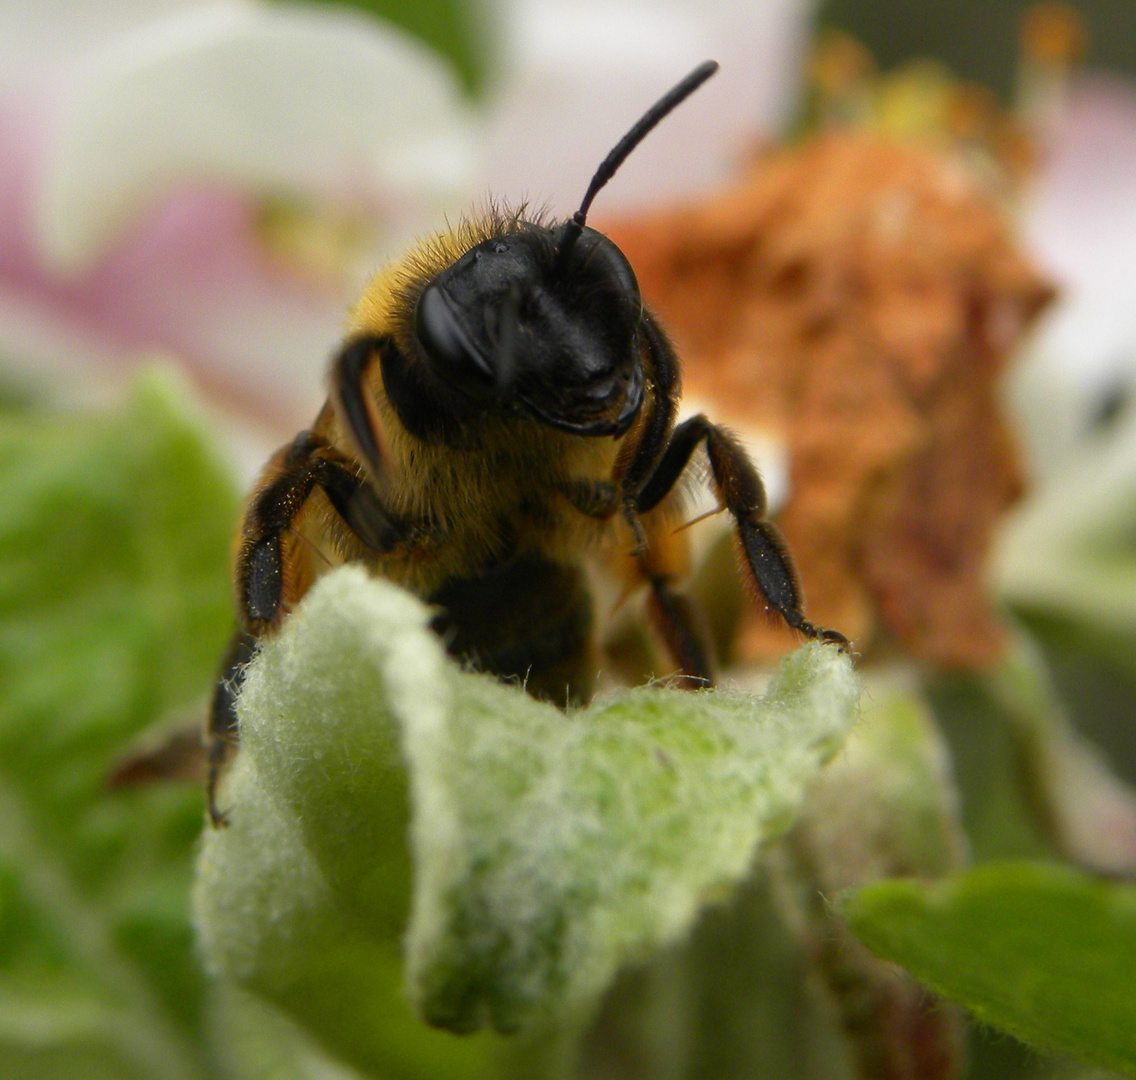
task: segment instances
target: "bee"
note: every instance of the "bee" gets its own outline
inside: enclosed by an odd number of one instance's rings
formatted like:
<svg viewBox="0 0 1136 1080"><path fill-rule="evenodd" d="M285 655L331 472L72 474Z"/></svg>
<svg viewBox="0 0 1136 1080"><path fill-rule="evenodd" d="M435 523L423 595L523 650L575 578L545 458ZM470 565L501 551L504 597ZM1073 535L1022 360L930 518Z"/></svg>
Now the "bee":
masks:
<svg viewBox="0 0 1136 1080"><path fill-rule="evenodd" d="M644 114L599 166L575 215L562 223L496 208L426 243L376 274L352 312L347 339L330 367L330 396L312 425L272 457L246 505L236 546L234 579L239 630L222 665L209 718L208 814L215 825L225 822L216 801L219 777L238 740L235 702L242 671L262 637L274 631L328 563L357 561L422 597L438 611L434 624L451 654L477 670L522 682L530 694L561 704L587 701L595 680L593 601L585 568L589 558L619 528L628 537L639 574L649 588L649 612L681 673L695 686L713 682L712 660L666 554L666 507L682 499L678 483L698 446L705 446L713 491L734 522L743 574L769 609L802 635L847 648L845 636L807 621L791 557L776 527L766 520L762 479L735 437L701 414L675 424L680 393L680 362L658 321L644 305L633 269L615 243L585 223L593 199L645 136L718 69L712 60L694 70Z"/></svg>

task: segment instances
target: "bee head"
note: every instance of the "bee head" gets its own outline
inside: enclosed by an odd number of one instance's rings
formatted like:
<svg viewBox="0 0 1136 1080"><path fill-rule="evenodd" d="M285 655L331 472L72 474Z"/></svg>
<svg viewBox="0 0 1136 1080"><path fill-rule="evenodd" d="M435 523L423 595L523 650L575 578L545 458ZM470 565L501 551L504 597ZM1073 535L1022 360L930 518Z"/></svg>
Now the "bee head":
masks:
<svg viewBox="0 0 1136 1080"><path fill-rule="evenodd" d="M637 341L643 310L638 284L630 264L612 240L584 224L592 201L623 161L655 125L717 70L717 63L708 60L657 102L612 150L594 175L579 210L567 221L551 228L522 223L513 231L480 242L427 284L414 309L417 342L435 373L466 394L504 408L518 408L551 427L583 435L623 435L636 417L643 399L644 378Z"/></svg>
<svg viewBox="0 0 1136 1080"><path fill-rule="evenodd" d="M575 242L567 264L559 258L563 227L521 226L519 230L480 242L429 283L418 301L415 317L416 338L434 371L466 394L520 410L553 427L584 435L620 435L628 428L641 406L643 385L637 340L641 303L637 282L629 263L613 242L588 227Z"/></svg>

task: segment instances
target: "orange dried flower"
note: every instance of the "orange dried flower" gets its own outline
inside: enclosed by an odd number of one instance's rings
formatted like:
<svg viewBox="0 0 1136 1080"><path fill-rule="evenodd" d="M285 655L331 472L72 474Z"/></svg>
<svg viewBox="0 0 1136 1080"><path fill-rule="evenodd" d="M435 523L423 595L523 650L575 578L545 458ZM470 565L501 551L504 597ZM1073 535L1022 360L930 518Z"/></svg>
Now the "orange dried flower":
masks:
<svg viewBox="0 0 1136 1080"><path fill-rule="evenodd" d="M788 445L793 497L780 522L800 569L813 622L842 629L864 650L884 628L911 654L945 667L976 667L996 659L1003 638L986 589L986 557L994 524L1023 486L1014 444L998 401L998 379L1024 333L1053 297L1053 289L1019 250L999 208L956 157L863 134L829 133L775 153L747 167L731 186L703 202L606 226L636 268L645 297L672 332L684 361L688 392L714 401L717 418L777 430ZM740 651L749 656L768 653L771 630L755 617L744 628Z"/></svg>

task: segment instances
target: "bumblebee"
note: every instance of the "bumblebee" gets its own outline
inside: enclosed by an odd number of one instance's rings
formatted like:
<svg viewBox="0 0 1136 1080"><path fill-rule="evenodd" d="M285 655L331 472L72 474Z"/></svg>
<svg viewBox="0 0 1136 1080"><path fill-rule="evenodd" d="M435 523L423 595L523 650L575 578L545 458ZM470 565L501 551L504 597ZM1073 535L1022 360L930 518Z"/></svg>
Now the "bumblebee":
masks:
<svg viewBox="0 0 1136 1080"><path fill-rule="evenodd" d="M705 445L713 490L735 524L743 573L772 612L805 636L847 648L846 638L807 621L791 558L776 527L764 519L766 500L761 477L735 438L701 414L676 425L680 364L662 328L643 303L633 269L614 243L584 222L594 197L648 132L718 69L712 60L697 68L647 111L600 165L577 212L564 223L497 209L434 239L378 273L353 309L347 340L331 365L329 398L312 425L274 455L246 505L236 546L234 580L240 628L222 666L210 714L208 804L213 824L224 822L215 802L219 773L237 743L235 700L243 666L327 566L355 560L424 598L440 612L434 622L450 653L479 670L522 682L529 693L560 704L587 700L595 680L592 597L585 568L591 554L618 532L627 537L640 575L650 588L649 611L680 672L695 686L712 683L712 662L667 556L668 510L682 499L677 485L697 447Z"/></svg>

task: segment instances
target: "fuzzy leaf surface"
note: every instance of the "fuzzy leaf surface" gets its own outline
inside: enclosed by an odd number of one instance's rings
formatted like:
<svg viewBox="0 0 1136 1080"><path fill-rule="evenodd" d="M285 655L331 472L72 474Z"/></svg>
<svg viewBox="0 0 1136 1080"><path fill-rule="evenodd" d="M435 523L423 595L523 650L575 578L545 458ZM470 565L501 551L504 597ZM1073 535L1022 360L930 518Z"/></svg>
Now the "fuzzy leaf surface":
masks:
<svg viewBox="0 0 1136 1080"><path fill-rule="evenodd" d="M249 669L239 706L244 742L225 794L233 825L206 837L197 890L197 920L210 966L283 1005L349 1060L375 1068L379 1063L368 1035L392 997L388 977L403 944L410 998L422 1018L463 1033L486 1025L503 1032L564 1027L588 1009L621 967L683 934L705 903L728 893L747 873L760 846L792 824L811 778L839 746L856 715L858 684L849 660L834 649L809 645L787 658L765 698L729 692L686 693L655 687L619 694L568 714L489 678L461 672L428 629L429 610L395 587L347 567L323 578ZM337 1006L324 1008L330 988Z"/></svg>

